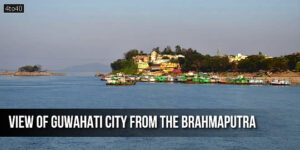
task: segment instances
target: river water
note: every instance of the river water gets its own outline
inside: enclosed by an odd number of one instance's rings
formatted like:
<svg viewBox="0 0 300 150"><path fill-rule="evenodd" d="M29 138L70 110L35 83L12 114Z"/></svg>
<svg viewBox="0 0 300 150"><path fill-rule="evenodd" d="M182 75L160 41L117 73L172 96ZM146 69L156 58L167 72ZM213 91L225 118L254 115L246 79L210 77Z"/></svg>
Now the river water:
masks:
<svg viewBox="0 0 300 150"><path fill-rule="evenodd" d="M4 137L0 138L1 149L100 149L202 149L273 149L300 149L300 86L259 86L237 85L199 85L171 83L138 83L134 86L119 87L113 86L107 86L96 77L85 75L75 75L64 77L18 77L0 76L0 108L184 108L195 108L199 109L206 108L218 109L222 108L229 109L259 109L267 111L281 124L274 125L272 121L264 122L266 126L270 126L269 133L261 137L153 137L139 138L133 137L95 138L85 137L77 138L69 137L53 138L45 137L41 138L33 137L28 138L20 137Z"/></svg>

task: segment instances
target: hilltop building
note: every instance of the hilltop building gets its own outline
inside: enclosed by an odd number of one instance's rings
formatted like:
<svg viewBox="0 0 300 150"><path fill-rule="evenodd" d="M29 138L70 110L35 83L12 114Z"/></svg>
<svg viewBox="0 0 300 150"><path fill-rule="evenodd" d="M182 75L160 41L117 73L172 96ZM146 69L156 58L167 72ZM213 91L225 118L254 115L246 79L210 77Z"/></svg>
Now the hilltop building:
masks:
<svg viewBox="0 0 300 150"><path fill-rule="evenodd" d="M240 53L239 53L235 56L228 56L229 60L229 62L238 62L242 60L247 58L249 56L243 55Z"/></svg>
<svg viewBox="0 0 300 150"><path fill-rule="evenodd" d="M170 62L170 60L177 60L180 58L184 58L184 56L182 55L162 55L156 52L157 51L152 51L150 55L140 55L133 57L135 64L137 64L138 68L138 73L140 73L149 74L149 72L151 72L150 74L157 74L168 73L172 73L175 69L175 72L181 72L180 69L181 69L179 63Z"/></svg>

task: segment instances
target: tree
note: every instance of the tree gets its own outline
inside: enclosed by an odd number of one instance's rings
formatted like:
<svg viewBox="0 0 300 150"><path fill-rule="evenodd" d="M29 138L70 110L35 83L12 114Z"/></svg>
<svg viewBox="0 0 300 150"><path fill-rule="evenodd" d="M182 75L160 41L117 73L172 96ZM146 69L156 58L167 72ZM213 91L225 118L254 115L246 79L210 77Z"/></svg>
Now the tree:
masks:
<svg viewBox="0 0 300 150"><path fill-rule="evenodd" d="M182 53L185 57L190 56L196 54L201 54L199 53L195 50L194 50L191 48L187 49L182 49Z"/></svg>
<svg viewBox="0 0 300 150"><path fill-rule="evenodd" d="M122 66L122 62L126 60L119 59L117 60L112 63L111 62L111 67L113 71L117 70L121 70L124 66Z"/></svg>
<svg viewBox="0 0 300 150"><path fill-rule="evenodd" d="M112 63L111 62L111 67L114 73L121 72L125 73L126 74L135 74L137 71L137 66L138 65L134 64L134 60L132 59L128 60L124 59L118 59L118 60Z"/></svg>
<svg viewBox="0 0 300 150"><path fill-rule="evenodd" d="M297 62L295 69L297 72L300 72L300 62Z"/></svg>
<svg viewBox="0 0 300 150"><path fill-rule="evenodd" d="M42 70L42 66L38 64L36 65L34 65L33 68L35 72L40 72Z"/></svg>
<svg viewBox="0 0 300 150"><path fill-rule="evenodd" d="M130 50L124 54L125 59L128 60L129 60L133 57L139 55L139 51L135 49L131 49L133 50Z"/></svg>
<svg viewBox="0 0 300 150"><path fill-rule="evenodd" d="M264 56L260 55L253 55L249 56L245 59L241 60L238 64L238 67L239 71L244 72L257 72L263 68L263 61L265 58Z"/></svg>
<svg viewBox="0 0 300 150"><path fill-rule="evenodd" d="M140 55L144 55L145 54L144 51L141 50L139 53Z"/></svg>
<svg viewBox="0 0 300 150"><path fill-rule="evenodd" d="M159 47L156 47L152 49L152 51L156 51L159 55L160 54L160 50Z"/></svg>
<svg viewBox="0 0 300 150"><path fill-rule="evenodd" d="M42 69L41 65L35 65L33 66L29 65L25 65L27 66L23 66L19 68L18 69L19 72L40 72Z"/></svg>
<svg viewBox="0 0 300 150"><path fill-rule="evenodd" d="M272 67L271 71L273 72L284 71L288 70L288 64L286 59L282 57L276 57L272 58Z"/></svg>
<svg viewBox="0 0 300 150"><path fill-rule="evenodd" d="M180 46L178 45L176 45L175 48L175 52L177 55L182 54L182 50Z"/></svg>
<svg viewBox="0 0 300 150"><path fill-rule="evenodd" d="M294 70L298 61L300 61L300 59L296 56L298 55L287 55L283 57L287 60L287 62L289 70Z"/></svg>
<svg viewBox="0 0 300 150"><path fill-rule="evenodd" d="M174 54L174 53L171 48L172 47L168 46L163 50L162 54Z"/></svg>
<svg viewBox="0 0 300 150"><path fill-rule="evenodd" d="M179 63L179 60L177 59L172 58L171 60L170 58L170 62L173 63Z"/></svg>

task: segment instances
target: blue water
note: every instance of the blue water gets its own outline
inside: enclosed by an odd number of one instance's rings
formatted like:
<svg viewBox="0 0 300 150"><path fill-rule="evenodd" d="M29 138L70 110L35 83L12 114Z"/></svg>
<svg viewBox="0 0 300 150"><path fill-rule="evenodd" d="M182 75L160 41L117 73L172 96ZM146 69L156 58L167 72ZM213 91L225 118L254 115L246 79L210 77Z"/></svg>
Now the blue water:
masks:
<svg viewBox="0 0 300 150"><path fill-rule="evenodd" d="M157 138L152 137L144 138L135 138L131 137L125 138L43 138L0 138L1 149L98 149L185 149L280 149L300 149L300 86L266 86L222 85L193 85L161 83L138 83L134 86L119 87L111 86L107 86L98 79L91 76L46 77L18 77L0 76L0 108L225 108L232 109L236 108L241 109L247 108L254 109L260 109L266 111L271 117L277 119L275 124L272 120L264 122L266 126L270 126L269 133L262 137L189 137L191 138L181 137L172 138L166 137Z"/></svg>

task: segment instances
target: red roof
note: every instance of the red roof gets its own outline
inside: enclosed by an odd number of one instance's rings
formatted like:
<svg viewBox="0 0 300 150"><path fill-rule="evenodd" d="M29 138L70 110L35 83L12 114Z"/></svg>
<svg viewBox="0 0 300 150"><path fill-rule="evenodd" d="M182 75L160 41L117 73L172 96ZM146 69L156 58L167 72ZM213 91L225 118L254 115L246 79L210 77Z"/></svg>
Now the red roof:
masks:
<svg viewBox="0 0 300 150"><path fill-rule="evenodd" d="M175 69L174 68L173 73L182 73L180 69Z"/></svg>

